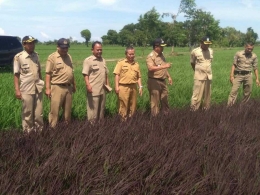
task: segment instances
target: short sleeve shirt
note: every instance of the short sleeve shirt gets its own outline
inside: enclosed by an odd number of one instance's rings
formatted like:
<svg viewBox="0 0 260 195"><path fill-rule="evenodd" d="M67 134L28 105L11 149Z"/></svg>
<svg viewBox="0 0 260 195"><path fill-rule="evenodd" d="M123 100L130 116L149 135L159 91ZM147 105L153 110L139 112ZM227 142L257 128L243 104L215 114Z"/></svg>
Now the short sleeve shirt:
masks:
<svg viewBox="0 0 260 195"><path fill-rule="evenodd" d="M190 61L192 64L196 64L195 65L194 79L199 80L212 80L212 71L211 66L213 58L213 50L210 48L207 49L209 50L204 50L200 47L199 47L197 48L196 48L191 52Z"/></svg>
<svg viewBox="0 0 260 195"><path fill-rule="evenodd" d="M35 52L31 53L33 54L29 54L25 51L23 51L15 55L14 59L13 68L14 74L19 74L20 76L20 89L21 93L26 94L35 94L37 89L39 93L40 91L41 93L44 83L39 77L39 74L41 70L40 62L39 61L38 54Z"/></svg>
<svg viewBox="0 0 260 195"><path fill-rule="evenodd" d="M73 84L74 75L73 74L73 64L71 56L68 54L64 56L61 56L57 51L53 53L48 57L46 65L46 73L51 75L51 84Z"/></svg>
<svg viewBox="0 0 260 195"><path fill-rule="evenodd" d="M258 67L258 59L256 54L252 52L251 54L246 54L244 50L242 51L240 51L235 54L233 63L235 66L235 70L240 71L251 71L253 67L253 70L256 70Z"/></svg>
<svg viewBox="0 0 260 195"><path fill-rule="evenodd" d="M89 78L89 82L92 88L92 93L88 93L89 96L96 96L101 95L105 93L104 88L104 84L106 83L106 79L108 72L105 59L101 57L102 58L97 58L93 55L84 60L83 65L82 75L87 75Z"/></svg>
<svg viewBox="0 0 260 195"><path fill-rule="evenodd" d="M148 68L152 66L160 66L166 64L166 61L164 55L162 54L159 55L157 52L153 51L147 56L146 60L146 64ZM167 74L168 70L167 69L163 69L156 71L149 71L149 68L148 71L148 77L150 78L154 78L165 79L167 78Z"/></svg>
<svg viewBox="0 0 260 195"><path fill-rule="evenodd" d="M119 83L122 84L132 84L137 83L138 80L141 76L140 68L138 63L134 61L135 62L130 63L126 58L122 60L121 60L117 63L113 73L120 76Z"/></svg>

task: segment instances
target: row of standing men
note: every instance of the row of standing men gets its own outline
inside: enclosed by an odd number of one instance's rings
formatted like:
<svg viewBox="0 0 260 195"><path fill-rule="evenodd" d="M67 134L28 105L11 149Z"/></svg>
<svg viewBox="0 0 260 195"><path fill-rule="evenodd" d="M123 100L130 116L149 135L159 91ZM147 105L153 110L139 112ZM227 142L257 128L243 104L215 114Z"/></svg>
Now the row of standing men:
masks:
<svg viewBox="0 0 260 195"><path fill-rule="evenodd" d="M24 131L28 132L43 128L43 110L42 106L44 82L42 78L38 54L34 51L36 39L31 36L25 36L22 40L24 51L17 54L14 58L14 81L16 98L22 100L22 126ZM46 96L50 99L50 110L48 118L50 127L55 128L58 122L60 108L62 108L65 123L70 123L71 119L72 94L76 92L76 85L73 72L72 59L68 52L70 46L67 39L62 38L57 41L57 51L49 55L46 64L45 91ZM110 92L112 89L109 84L108 73L109 73L105 60L102 56L102 43L97 41L92 44L92 55L84 60L82 73L85 81L87 93L87 114L88 120L92 121L102 119L104 115L106 92ZM125 58L118 61L113 72L115 76L115 91L118 97L119 105L119 112L123 120L133 115L136 110L137 98L138 93L142 96L142 87L140 66L135 60L135 52L134 47L130 46L125 49ZM172 66L166 60L163 54L163 50L166 45L161 38L156 38L153 43L153 49L146 59L146 63L148 70L148 81L147 85L150 96L151 115L155 116L160 112L167 113L169 109L167 81L171 86L173 82L168 70ZM194 49L191 53L190 62L194 72L194 79L193 92L191 100L191 110L195 111L199 108L204 98L202 108L207 110L210 106L212 71L211 66L213 58L213 50L208 46L212 43L209 37L203 37L200 42L200 46ZM243 83L244 93L243 103L249 100L252 89L252 68L255 74L257 84L259 86L257 64L257 56L252 52L254 47L253 43L245 43L245 50L237 52L234 58L231 70L230 81L233 85L228 100L228 106L233 105L236 99L239 87Z"/></svg>

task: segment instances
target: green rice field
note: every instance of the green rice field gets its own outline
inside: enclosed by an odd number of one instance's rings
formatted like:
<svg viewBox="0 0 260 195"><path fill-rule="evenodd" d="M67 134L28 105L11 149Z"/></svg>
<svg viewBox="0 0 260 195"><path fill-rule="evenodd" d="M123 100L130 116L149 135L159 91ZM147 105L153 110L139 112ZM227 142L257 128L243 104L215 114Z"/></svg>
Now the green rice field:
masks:
<svg viewBox="0 0 260 195"><path fill-rule="evenodd" d="M165 47L164 54L167 60L172 63L172 67L169 70L174 82L173 86L169 86L169 100L171 108L181 108L189 106L190 100L192 94L193 80L193 71L189 62L189 55L190 53L188 48L175 48L175 55L171 55L171 47ZM13 74L10 70L1 68L0 73L0 129L4 130L12 128L21 128L21 102L15 98L15 94L13 80ZM229 76L234 54L239 50L244 48L213 48L214 52L214 60L212 66L213 70L212 93L212 104L219 104L227 102L228 95L231 89L231 85L229 82ZM75 78L76 78L77 90L73 97L73 102L72 115L73 119L86 120L86 92L84 79L81 73L82 69L82 64L85 58L91 55L91 48L84 45L71 45L69 52L73 58ZM149 96L147 88L147 70L145 62L146 56L152 51L152 47L142 48L136 47L136 59L141 67L142 81L144 88L142 97L138 97L138 110L143 111L147 111L149 108ZM118 59L124 58L124 47L118 46L103 46L103 57L106 59L109 70L110 85L114 88L114 79L113 70ZM39 54L40 60L42 67L42 73L44 79L45 77L45 64L48 56L57 49L55 45L36 45L36 50ZM112 93L107 94L106 111L106 116L117 114L117 99L116 95L113 91ZM44 118L47 122L47 117L49 109L49 100L44 96ZM260 97L260 89L254 85L252 94L252 98L256 98ZM254 51L256 54L260 55L260 47L256 47ZM240 92L238 100L242 97L242 90Z"/></svg>

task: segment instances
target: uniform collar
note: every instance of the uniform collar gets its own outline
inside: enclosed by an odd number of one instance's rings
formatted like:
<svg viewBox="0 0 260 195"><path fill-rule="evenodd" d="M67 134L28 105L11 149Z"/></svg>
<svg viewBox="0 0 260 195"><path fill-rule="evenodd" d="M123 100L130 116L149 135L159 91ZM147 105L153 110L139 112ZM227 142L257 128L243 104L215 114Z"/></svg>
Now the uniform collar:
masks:
<svg viewBox="0 0 260 195"><path fill-rule="evenodd" d="M247 57L250 57L254 54L252 52L248 54L247 55L244 49L243 51L243 55Z"/></svg>
<svg viewBox="0 0 260 195"><path fill-rule="evenodd" d="M125 58L125 62L126 62L132 65L135 64L135 60L131 63L129 62L127 58Z"/></svg>
<svg viewBox="0 0 260 195"><path fill-rule="evenodd" d="M57 51L56 51L58 59L60 57L67 57L68 56L68 52L65 56L61 56L59 52Z"/></svg>
<svg viewBox="0 0 260 195"><path fill-rule="evenodd" d="M97 56L92 55L94 60L99 61L103 61L103 58L102 57L100 58L95 57Z"/></svg>
<svg viewBox="0 0 260 195"><path fill-rule="evenodd" d="M24 53L26 57L27 58L32 56L32 58L35 54L35 52L33 52L30 54L26 51L24 49Z"/></svg>
<svg viewBox="0 0 260 195"><path fill-rule="evenodd" d="M163 54L158 54L157 52L153 50L153 52L155 55L156 56L162 56L164 54L162 53Z"/></svg>

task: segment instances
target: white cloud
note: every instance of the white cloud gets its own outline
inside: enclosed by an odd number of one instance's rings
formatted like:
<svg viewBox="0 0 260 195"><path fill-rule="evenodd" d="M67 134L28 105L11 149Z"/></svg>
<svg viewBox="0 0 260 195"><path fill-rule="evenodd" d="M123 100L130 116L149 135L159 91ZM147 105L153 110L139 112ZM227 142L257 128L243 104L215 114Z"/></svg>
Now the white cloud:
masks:
<svg viewBox="0 0 260 195"><path fill-rule="evenodd" d="M118 1L116 0L98 0L99 3L107 5L111 5L116 3Z"/></svg>
<svg viewBox="0 0 260 195"><path fill-rule="evenodd" d="M45 33L44 32L40 32L42 36L43 37L49 39L51 37L49 36Z"/></svg>
<svg viewBox="0 0 260 195"><path fill-rule="evenodd" d="M252 8L253 6L253 0L241 0L242 4L243 4L248 8Z"/></svg>
<svg viewBox="0 0 260 195"><path fill-rule="evenodd" d="M5 1L7 0L0 0L0 7Z"/></svg>
<svg viewBox="0 0 260 195"><path fill-rule="evenodd" d="M86 10L92 8L93 4L91 5L88 4L88 2L77 1L79 2L73 1L75 2L63 4L61 7L60 4L58 8L56 8L56 11L61 12L69 12L78 11L76 12Z"/></svg>
<svg viewBox="0 0 260 195"><path fill-rule="evenodd" d="M3 29L1 27L0 29L0 35L5 35L5 33Z"/></svg>

